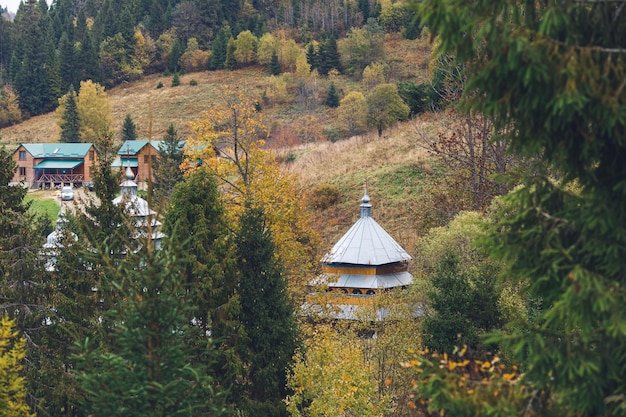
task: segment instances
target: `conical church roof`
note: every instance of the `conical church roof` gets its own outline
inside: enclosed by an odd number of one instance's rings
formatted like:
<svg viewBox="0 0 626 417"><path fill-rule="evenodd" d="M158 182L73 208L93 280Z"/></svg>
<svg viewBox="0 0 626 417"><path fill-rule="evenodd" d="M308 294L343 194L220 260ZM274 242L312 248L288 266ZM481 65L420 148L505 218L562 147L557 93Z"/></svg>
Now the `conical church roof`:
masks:
<svg viewBox="0 0 626 417"><path fill-rule="evenodd" d="M370 199L366 191L362 199L361 210L361 216L354 224L322 259L325 264L382 265L411 260L412 258L371 216L371 208Z"/></svg>

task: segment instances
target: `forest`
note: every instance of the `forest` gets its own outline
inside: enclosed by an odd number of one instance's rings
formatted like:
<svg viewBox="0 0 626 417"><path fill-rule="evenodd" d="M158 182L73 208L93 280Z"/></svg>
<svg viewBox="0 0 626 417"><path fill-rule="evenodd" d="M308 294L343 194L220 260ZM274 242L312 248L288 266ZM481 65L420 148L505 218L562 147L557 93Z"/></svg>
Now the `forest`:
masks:
<svg viewBox="0 0 626 417"><path fill-rule="evenodd" d="M356 1L161 2L61 1L52 3L26 1L11 22L3 20L1 34L4 94L6 114L20 114L6 125L56 110L62 140L94 142L100 157L95 168L94 198L84 201L82 210L65 210L57 225L59 233L52 266L41 247L52 230L51 220L32 211L26 188L8 185L16 168L10 149L0 148L0 415L13 416L433 416L626 416L626 302L624 267L626 244L624 140L626 125L626 20L623 2L567 0L562 2ZM267 103L245 90L224 86L212 107L189 125L183 150L173 125L154 165L154 181L142 195L156 209L153 221L139 222L124 205L114 205L123 177L111 168L116 143L104 90L162 72L175 79L197 71L241 71L252 67L306 77L314 72L329 85L324 99L310 105L340 108L346 136L283 147L268 146L276 130L266 118ZM304 313L309 284L318 275L328 233L341 234L346 224L338 219L338 211L356 210L358 201L344 201L354 183L378 186L380 223L394 225L388 207L402 206L406 217L394 228L410 246L414 284L403 290L380 293L351 320L338 320L331 304L316 315ZM432 42L428 79L399 80L377 66L380 36ZM338 74L371 85L366 94L330 90ZM341 179L330 174L347 170L346 160L369 165L368 157L383 163ZM92 59L61 59L64 44L78 57L91 48ZM156 227L165 234L159 249L150 241ZM128 119L122 133L133 140L134 124ZM391 170L394 152L406 158Z"/></svg>

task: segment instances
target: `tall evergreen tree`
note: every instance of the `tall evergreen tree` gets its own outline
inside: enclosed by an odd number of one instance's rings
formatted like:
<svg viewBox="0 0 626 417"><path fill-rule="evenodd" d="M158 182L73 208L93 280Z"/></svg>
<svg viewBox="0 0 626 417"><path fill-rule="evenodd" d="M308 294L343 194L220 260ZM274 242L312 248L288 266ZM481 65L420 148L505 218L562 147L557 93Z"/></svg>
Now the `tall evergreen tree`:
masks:
<svg viewBox="0 0 626 417"><path fill-rule="evenodd" d="M168 70L172 73L177 73L181 71L180 58L183 54L185 49L184 45L177 38L174 43L170 52L169 60L168 65Z"/></svg>
<svg viewBox="0 0 626 417"><path fill-rule="evenodd" d="M307 47L306 54L307 62L310 66L312 71L313 70L318 68L318 55L314 45L313 42L310 42Z"/></svg>
<svg viewBox="0 0 626 417"><path fill-rule="evenodd" d="M212 51L209 65L209 69L214 70L223 69L226 61L228 40L230 39L231 33L228 26L219 30L217 35L213 42L212 47Z"/></svg>
<svg viewBox="0 0 626 417"><path fill-rule="evenodd" d="M46 26L40 8L36 2L29 1L20 7L15 19L15 29L14 34L15 42L20 45L16 48L16 53L13 57L11 65L14 85L20 97L20 104L23 112L28 115L38 115L51 110L56 104L57 97L53 99L49 93L49 72L57 67L48 68L50 53L46 50L49 46L46 36Z"/></svg>
<svg viewBox="0 0 626 417"><path fill-rule="evenodd" d="M170 124L159 146L159 156L156 160L153 166L155 179L153 186L156 200L159 205L167 202L175 187L182 179L183 175L180 166L183 161L183 154L177 130L173 124Z"/></svg>
<svg viewBox="0 0 626 417"><path fill-rule="evenodd" d="M183 242L182 251L188 258L184 271L185 279L186 297L193 306L192 314L195 319L195 325L201 328L203 334L209 331L219 350L212 367L212 372L220 386L228 389L227 402L236 407L243 396L241 382L244 369L240 357L243 330L238 320L239 302L237 295L236 268L232 236L227 223L225 211L215 177L202 167L176 185L164 222L164 231L173 240ZM189 341L193 345L197 345L197 341Z"/></svg>
<svg viewBox="0 0 626 417"><path fill-rule="evenodd" d="M76 143L81 142L80 133L80 120L77 108L76 98L76 94L73 86L70 87L65 104L64 111L62 117L62 121L60 125L61 129L61 134L60 138L61 142L70 143Z"/></svg>
<svg viewBox="0 0 626 417"><path fill-rule="evenodd" d="M136 126L130 114L127 114L124 120L122 127L121 134L121 139L123 143L129 140L137 140Z"/></svg>
<svg viewBox="0 0 626 417"><path fill-rule="evenodd" d="M78 68L80 81L92 80L95 82L101 82L101 76L97 49L94 44L92 31L88 31L85 36L80 49L78 64Z"/></svg>
<svg viewBox="0 0 626 417"><path fill-rule="evenodd" d="M58 48L61 83L61 91L68 91L71 85L78 85L79 81L76 76L76 68L79 66L75 56L74 46L70 41L66 32L64 32L61 37Z"/></svg>
<svg viewBox="0 0 626 417"><path fill-rule="evenodd" d="M219 391L206 368L215 353L208 336L190 324L190 304L185 296L182 261L179 255L184 253L179 247L166 242L162 250L150 250L150 245L144 242L143 248L117 264L108 264L104 271L105 277L120 291L116 306L103 314L103 322L110 324L102 327L104 344L93 344L89 337L78 344L77 375L86 394L84 404L86 413L93 416L129 416L162 417L203 415L220 416L225 414ZM202 355L186 343L190 339L205 339ZM105 263L109 255L100 253Z"/></svg>
<svg viewBox="0 0 626 417"><path fill-rule="evenodd" d="M241 307L240 319L246 335L247 344L244 354L247 372L247 391L245 407L250 415L261 416L277 416L287 414L282 400L286 394L286 372L291 362L297 343L297 332L293 309L288 298L282 265L277 261L273 239L265 218L263 209L253 207L247 202L240 220L239 229L236 238L239 284L238 289Z"/></svg>
<svg viewBox="0 0 626 417"><path fill-rule="evenodd" d="M270 74L273 75L278 75L281 73L281 69L279 61L276 52L273 52L271 58L270 64L269 66Z"/></svg>
<svg viewBox="0 0 626 417"><path fill-rule="evenodd" d="M336 89L334 82L331 82L330 86L328 90L326 98L325 103L328 107L334 108L339 106L339 96Z"/></svg>
<svg viewBox="0 0 626 417"><path fill-rule="evenodd" d="M342 69L340 57L336 40L334 36L332 34L326 35L325 39L320 44L318 54L318 67L320 74L327 75L333 69L335 69L341 73Z"/></svg>
<svg viewBox="0 0 626 417"><path fill-rule="evenodd" d="M228 41L226 51L226 55L224 63L224 67L227 69L232 70L236 69L237 65L237 61L235 56L236 46L235 40L232 36Z"/></svg>

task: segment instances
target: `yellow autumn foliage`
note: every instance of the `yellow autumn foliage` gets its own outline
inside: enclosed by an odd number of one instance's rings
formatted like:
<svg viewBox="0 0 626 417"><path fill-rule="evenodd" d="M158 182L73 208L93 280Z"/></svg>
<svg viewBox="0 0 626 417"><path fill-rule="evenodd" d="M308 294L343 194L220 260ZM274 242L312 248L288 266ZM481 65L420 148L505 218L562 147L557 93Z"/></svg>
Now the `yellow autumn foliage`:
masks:
<svg viewBox="0 0 626 417"><path fill-rule="evenodd" d="M319 238L312 228L295 175L282 171L272 152L264 147L269 131L263 121L262 114L255 109L253 98L241 90L230 90L223 93L225 103L204 114L202 118L191 125L194 134L187 140L183 168L187 173L195 170L200 160L221 182L221 189L225 197L227 214L231 224L235 225L247 199L256 205L263 207L277 248L277 255L286 267L287 277L292 294L301 293L305 282L312 278L310 274L315 261L314 257Z"/></svg>
<svg viewBox="0 0 626 417"><path fill-rule="evenodd" d="M15 328L15 322L4 315L0 320L0 417L29 417L34 416L25 401L26 393L24 377L21 376L22 368L22 362L25 357L25 343L23 338L19 336L18 332Z"/></svg>

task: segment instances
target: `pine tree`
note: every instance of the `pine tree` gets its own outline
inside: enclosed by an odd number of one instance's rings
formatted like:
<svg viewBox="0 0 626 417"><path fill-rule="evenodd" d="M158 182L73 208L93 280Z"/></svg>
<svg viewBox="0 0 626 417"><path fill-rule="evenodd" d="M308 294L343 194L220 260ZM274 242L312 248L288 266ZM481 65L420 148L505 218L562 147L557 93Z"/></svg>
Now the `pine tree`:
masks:
<svg viewBox="0 0 626 417"><path fill-rule="evenodd" d="M123 143L129 140L137 140L136 126L130 114L127 114L124 120L122 127L121 134L121 139Z"/></svg>
<svg viewBox="0 0 626 417"><path fill-rule="evenodd" d="M279 61L276 52L273 52L271 58L270 64L269 66L270 74L275 76L280 74L281 73L281 69Z"/></svg>
<svg viewBox="0 0 626 417"><path fill-rule="evenodd" d="M80 120L77 107L76 98L76 94L72 85L70 87L65 103L64 111L62 117L62 121L60 125L61 129L61 134L60 141L67 143L77 143L81 142L80 131Z"/></svg>
<svg viewBox="0 0 626 417"><path fill-rule="evenodd" d="M231 37L228 41L226 51L226 55L224 65L226 69L232 70L236 69L237 65L237 61L235 56L236 46L235 40Z"/></svg>
<svg viewBox="0 0 626 417"><path fill-rule="evenodd" d="M89 337L77 344L77 376L85 392L84 407L87 414L95 416L128 416L131 411L133 416L160 417L205 415L218 416L226 414L221 402L221 395L207 369L207 365L215 355L215 349L207 335L190 324L190 304L185 295L182 259L177 254L184 253L178 246L165 242L162 250L154 251L145 242L142 249L116 264L107 264L103 275L120 291L115 307L103 313L103 344L94 344ZM204 340L204 348L201 352L187 344L188 339ZM100 254L105 260L109 256L106 252Z"/></svg>
<svg viewBox="0 0 626 417"><path fill-rule="evenodd" d="M341 73L342 69L340 57L336 40L333 35L327 35L325 39L320 44L318 54L318 67L320 74L327 75L333 69L335 69Z"/></svg>
<svg viewBox="0 0 626 417"><path fill-rule="evenodd" d="M339 96L335 87L334 83L331 82L330 86L328 90L325 102L326 106L333 108L335 108L339 106Z"/></svg>
<svg viewBox="0 0 626 417"><path fill-rule="evenodd" d="M247 402L245 406L250 414L260 416L285 415L285 406L282 400L286 394L286 371L291 362L296 346L296 327L293 309L288 298L282 266L275 257L275 249L272 236L265 219L263 209L253 207L248 202L240 219L239 231L236 237L237 259L239 270L239 292L241 307L240 319L247 337L247 344L244 355L244 359L247 365Z"/></svg>
<svg viewBox="0 0 626 417"><path fill-rule="evenodd" d="M156 201L158 206L162 206L167 203L177 183L181 181L183 176L180 166L183 161L183 154L177 130L173 124L170 124L158 148L159 155L153 166L155 179L153 185Z"/></svg>
<svg viewBox="0 0 626 417"><path fill-rule="evenodd" d="M210 70L214 70L223 69L226 61L228 40L230 39L231 35L229 27L225 27L220 30L217 35L213 42L212 47L212 51L210 59L209 68Z"/></svg>
<svg viewBox="0 0 626 417"><path fill-rule="evenodd" d="M307 61L311 68L311 70L313 70L318 68L318 54L313 43L314 42L310 42L307 47L306 54Z"/></svg>
<svg viewBox="0 0 626 417"><path fill-rule="evenodd" d="M74 48L68 37L67 33L64 32L59 42L59 59L61 82L61 91L68 91L71 85L79 85L76 75L77 62L76 61Z"/></svg>
<svg viewBox="0 0 626 417"><path fill-rule="evenodd" d="M173 76L172 77L171 86L174 87L180 86L180 77L178 73L179 72L175 72Z"/></svg>
<svg viewBox="0 0 626 417"><path fill-rule="evenodd" d="M239 382L242 378L243 368L239 354L243 339L238 321L239 304L236 292L237 286L236 269L232 237L227 223L225 210L215 177L204 168L199 168L177 184L172 195L170 204L165 216L164 231L172 240L183 242L181 249L188 259L184 269L184 277L188 303L193 306L191 313L203 334L209 332L220 350L212 366L212 373L219 385L228 388L227 403L235 405L241 401L242 394ZM189 345L197 345L197 341L190 341Z"/></svg>

